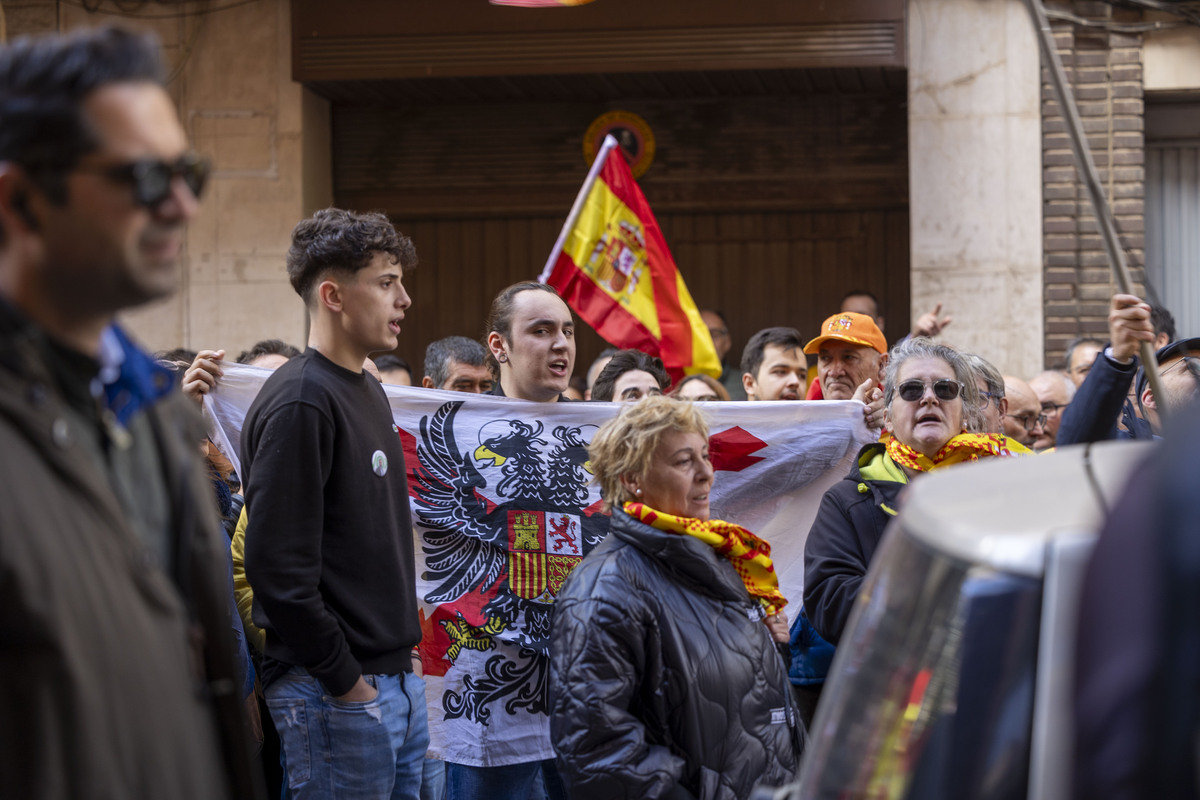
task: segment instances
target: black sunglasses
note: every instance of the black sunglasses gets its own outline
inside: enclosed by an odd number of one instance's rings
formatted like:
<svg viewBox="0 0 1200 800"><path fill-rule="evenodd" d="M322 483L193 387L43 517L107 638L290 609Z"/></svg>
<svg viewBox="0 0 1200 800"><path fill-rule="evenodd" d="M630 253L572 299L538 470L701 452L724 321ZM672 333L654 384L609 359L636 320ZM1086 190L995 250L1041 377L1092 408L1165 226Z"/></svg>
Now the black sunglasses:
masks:
<svg viewBox="0 0 1200 800"><path fill-rule="evenodd" d="M113 180L130 185L134 191L134 199L138 204L151 209L158 207L170 195L172 180L180 176L196 199L200 198L211 171L210 161L190 151L172 163L151 159L143 159L118 165L79 166L76 170L101 174Z"/></svg>
<svg viewBox="0 0 1200 800"><path fill-rule="evenodd" d="M962 384L956 380L940 379L932 383L933 392L936 398L941 401L951 401L958 397L962 389ZM910 402L918 401L924 396L927 383L916 379L902 382L897 388L899 396L904 400Z"/></svg>

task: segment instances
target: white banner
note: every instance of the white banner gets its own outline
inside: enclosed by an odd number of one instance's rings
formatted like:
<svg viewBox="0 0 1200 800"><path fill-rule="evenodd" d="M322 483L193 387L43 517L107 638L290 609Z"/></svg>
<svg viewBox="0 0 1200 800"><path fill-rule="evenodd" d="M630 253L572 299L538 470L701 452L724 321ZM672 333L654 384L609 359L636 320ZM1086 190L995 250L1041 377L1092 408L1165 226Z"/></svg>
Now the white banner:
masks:
<svg viewBox="0 0 1200 800"><path fill-rule="evenodd" d="M588 474L586 448L595 430L620 409L616 403L534 403L506 398L386 385L393 416L404 444L416 549L416 582L424 638L421 649L427 684L432 755L458 764L494 766L553 758L547 723L548 648L552 603L567 574L607 533L608 517L599 512L599 495ZM738 523L768 540L791 618L800 613L804 543L824 491L847 474L856 451L875 438L863 422L862 405L855 402L704 403L711 425L710 449L716 474L712 497L713 517ZM245 414L270 371L229 364L217 390L206 398L205 409L216 424L212 439L240 469L240 433Z"/></svg>

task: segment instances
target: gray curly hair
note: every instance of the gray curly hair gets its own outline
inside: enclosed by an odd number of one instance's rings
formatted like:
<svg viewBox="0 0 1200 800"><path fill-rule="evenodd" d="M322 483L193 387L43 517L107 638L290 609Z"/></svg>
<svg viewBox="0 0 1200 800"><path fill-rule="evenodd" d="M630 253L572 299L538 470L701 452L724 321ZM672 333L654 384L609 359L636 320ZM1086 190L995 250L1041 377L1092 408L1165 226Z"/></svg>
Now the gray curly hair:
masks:
<svg viewBox="0 0 1200 800"><path fill-rule="evenodd" d="M895 396L901 366L908 360L914 358L932 358L942 360L951 367L957 380L962 384L963 414L964 425L967 431L977 432L983 429L984 423L980 408L981 399L975 380L975 374L969 361L964 353L949 345L939 343L925 337L912 337L894 347L890 354L884 377L884 389L885 405L890 409Z"/></svg>

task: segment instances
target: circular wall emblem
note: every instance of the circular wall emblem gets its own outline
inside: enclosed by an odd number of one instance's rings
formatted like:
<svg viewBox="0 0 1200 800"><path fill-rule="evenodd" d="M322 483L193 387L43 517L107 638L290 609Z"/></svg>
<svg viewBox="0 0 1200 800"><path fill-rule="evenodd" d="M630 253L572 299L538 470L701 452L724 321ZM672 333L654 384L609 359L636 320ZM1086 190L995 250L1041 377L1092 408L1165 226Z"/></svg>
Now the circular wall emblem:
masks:
<svg viewBox="0 0 1200 800"><path fill-rule="evenodd" d="M372 471L377 475L381 477L386 475L388 467L388 460L385 454L380 450L376 450L372 456Z"/></svg>
<svg viewBox="0 0 1200 800"><path fill-rule="evenodd" d="M647 170L653 161L655 153L655 138L652 130L643 118L632 112L617 110L602 115L594 120L585 133L583 144L583 150L586 163L590 166L593 162L606 134L611 134L616 138L628 161L635 178L640 178Z"/></svg>

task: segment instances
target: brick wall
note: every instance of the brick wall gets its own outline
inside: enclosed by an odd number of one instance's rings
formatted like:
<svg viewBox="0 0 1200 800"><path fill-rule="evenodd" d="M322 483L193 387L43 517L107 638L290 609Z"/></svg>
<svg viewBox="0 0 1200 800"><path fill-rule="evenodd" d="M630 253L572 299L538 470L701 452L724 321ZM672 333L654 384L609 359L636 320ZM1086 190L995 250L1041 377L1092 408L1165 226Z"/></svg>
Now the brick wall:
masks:
<svg viewBox="0 0 1200 800"><path fill-rule="evenodd" d="M1056 43L1074 93L1088 142L1116 223L1138 293L1142 289L1144 258L1144 163L1142 37L1066 23L1052 22ZM1107 339L1108 302L1116 287L1093 212L1075 165L1064 119L1046 70L1042 69L1045 329L1044 354L1046 368L1061 367L1065 345L1076 336L1093 334ZM1119 11L1103 3L1075 1L1069 6L1074 14L1095 21L1127 22L1139 19L1137 12Z"/></svg>

